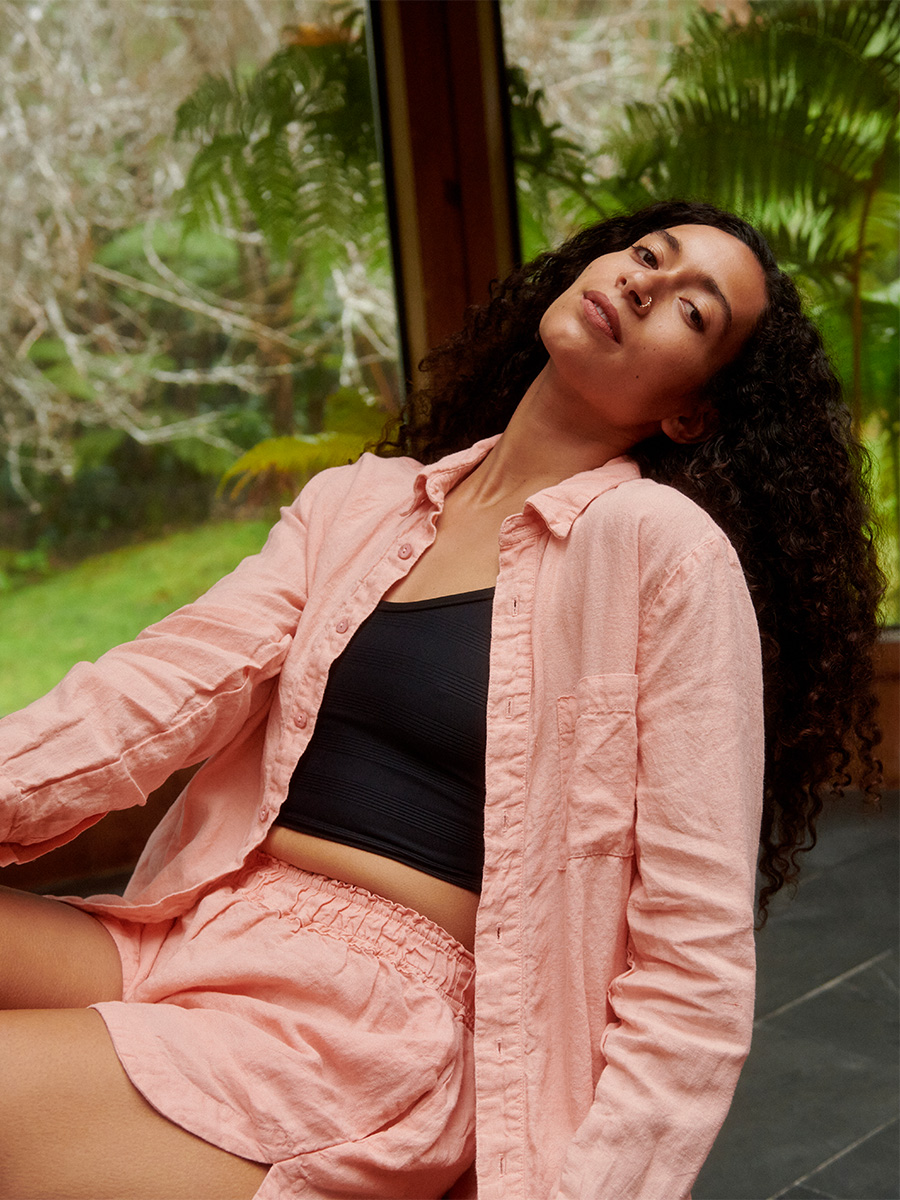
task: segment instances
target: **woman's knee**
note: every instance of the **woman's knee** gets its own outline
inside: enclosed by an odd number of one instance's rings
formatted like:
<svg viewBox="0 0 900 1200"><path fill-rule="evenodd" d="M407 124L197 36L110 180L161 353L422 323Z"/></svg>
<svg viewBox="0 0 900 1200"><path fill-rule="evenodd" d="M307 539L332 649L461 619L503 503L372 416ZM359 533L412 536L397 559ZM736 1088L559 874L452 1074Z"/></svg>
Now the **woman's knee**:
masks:
<svg viewBox="0 0 900 1200"><path fill-rule="evenodd" d="M42 1008L78 1008L102 1001L122 999L122 974L121 961L114 940L100 921L86 912L60 901L0 886L0 1009Z"/></svg>

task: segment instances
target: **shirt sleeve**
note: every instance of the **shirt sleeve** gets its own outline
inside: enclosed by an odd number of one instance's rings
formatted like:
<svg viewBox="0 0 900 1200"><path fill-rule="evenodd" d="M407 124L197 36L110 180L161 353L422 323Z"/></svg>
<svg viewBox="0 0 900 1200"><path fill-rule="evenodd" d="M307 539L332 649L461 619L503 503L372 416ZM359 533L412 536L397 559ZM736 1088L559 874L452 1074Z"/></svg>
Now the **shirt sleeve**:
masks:
<svg viewBox="0 0 900 1200"><path fill-rule="evenodd" d="M636 787L635 874L627 906L628 969L611 984L609 1000L615 1018L606 1028L601 1045L605 1060L591 1108L570 1144L556 1193L556 1200L685 1200L726 1115L750 1043L754 996L754 887L762 797L763 749L762 685L758 633L753 609L736 555L724 539L714 539L691 553L662 585L643 620L638 655L638 763Z"/></svg>
<svg viewBox="0 0 900 1200"><path fill-rule="evenodd" d="M0 722L0 865L28 861L70 840L110 811L144 803L147 796L178 768L200 762L226 744L252 715L270 701L274 683L295 631L306 597L308 516L317 484L314 479L271 531L262 552L248 558L199 599L149 627L134 640L109 651L94 663L78 662L50 693Z"/></svg>

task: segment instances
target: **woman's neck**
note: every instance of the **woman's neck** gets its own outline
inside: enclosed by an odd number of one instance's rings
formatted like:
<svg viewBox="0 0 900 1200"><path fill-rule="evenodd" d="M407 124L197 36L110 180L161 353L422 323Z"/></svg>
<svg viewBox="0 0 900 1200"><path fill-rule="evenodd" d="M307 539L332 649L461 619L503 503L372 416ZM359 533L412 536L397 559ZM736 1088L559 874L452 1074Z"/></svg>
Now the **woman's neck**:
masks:
<svg viewBox="0 0 900 1200"><path fill-rule="evenodd" d="M561 406L556 405L538 377L517 407L501 437L481 464L458 485L466 492L469 503L491 507L518 497L523 502L528 496L581 472L594 469L627 451L628 446L615 444L614 439L601 435L587 436L583 428L570 428L558 418Z"/></svg>

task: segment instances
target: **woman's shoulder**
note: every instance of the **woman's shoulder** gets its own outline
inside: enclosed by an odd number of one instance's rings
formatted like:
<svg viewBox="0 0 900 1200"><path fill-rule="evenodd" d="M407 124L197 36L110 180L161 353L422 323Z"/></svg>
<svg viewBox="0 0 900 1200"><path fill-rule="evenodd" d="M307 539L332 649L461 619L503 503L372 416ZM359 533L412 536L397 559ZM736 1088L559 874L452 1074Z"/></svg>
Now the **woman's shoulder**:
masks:
<svg viewBox="0 0 900 1200"><path fill-rule="evenodd" d="M398 496L410 493L416 476L422 469L422 464L409 457L381 457L365 451L355 462L324 469L316 474L306 485L294 503L294 507L308 510L314 506L325 505L330 511L360 494L371 497L373 488L377 488L381 494L386 496L394 490Z"/></svg>
<svg viewBox="0 0 900 1200"><path fill-rule="evenodd" d="M703 508L675 488L642 477L623 483L591 505L583 531L582 552L575 555L575 563L583 563L582 587L591 592L610 580L613 591L622 596L632 596L636 607L647 614L661 601L671 603L676 596L691 597L691 604L701 611L709 594L740 596L749 604L745 575L736 551L723 530Z"/></svg>
<svg viewBox="0 0 900 1200"><path fill-rule="evenodd" d="M630 564L641 578L641 586L653 591L659 582L680 569L722 569L744 576L738 557L726 534L704 509L676 488L643 477L624 482L592 503L585 512L580 539L586 552L602 547L608 552L595 556L608 567L611 552Z"/></svg>
<svg viewBox="0 0 900 1200"><path fill-rule="evenodd" d="M675 487L642 477L621 483L616 488L600 497L603 503L591 505L588 511L593 519L614 524L620 528L632 527L638 536L659 541L663 544L686 549L707 541L729 543L726 535L706 510Z"/></svg>

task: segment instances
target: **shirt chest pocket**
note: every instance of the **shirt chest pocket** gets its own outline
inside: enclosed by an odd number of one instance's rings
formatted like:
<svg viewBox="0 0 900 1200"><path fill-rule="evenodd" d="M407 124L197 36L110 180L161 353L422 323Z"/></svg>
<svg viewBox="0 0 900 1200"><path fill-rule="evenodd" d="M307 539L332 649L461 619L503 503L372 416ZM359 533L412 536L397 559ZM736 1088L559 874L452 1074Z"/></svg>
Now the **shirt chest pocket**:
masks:
<svg viewBox="0 0 900 1200"><path fill-rule="evenodd" d="M627 856L633 853L637 754L636 705L637 695L637 677L632 674L588 676L579 681L575 695L559 697L557 712L559 745L560 789L565 815L565 832L560 865L571 859L597 855Z"/></svg>

